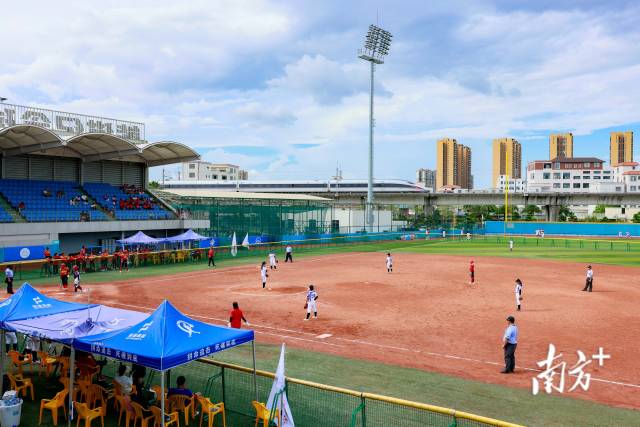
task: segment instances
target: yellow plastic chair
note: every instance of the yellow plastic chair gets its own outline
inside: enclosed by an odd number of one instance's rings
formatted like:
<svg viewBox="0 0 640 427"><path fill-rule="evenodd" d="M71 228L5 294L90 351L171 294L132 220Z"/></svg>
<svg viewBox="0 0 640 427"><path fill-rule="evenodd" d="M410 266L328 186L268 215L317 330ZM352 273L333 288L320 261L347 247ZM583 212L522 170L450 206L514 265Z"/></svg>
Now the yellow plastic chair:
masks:
<svg viewBox="0 0 640 427"><path fill-rule="evenodd" d="M90 380L83 379L79 379L74 386L74 394L73 398L76 399L78 392L80 396L79 400L84 403L87 403L90 408L91 392L90 387L92 383Z"/></svg>
<svg viewBox="0 0 640 427"><path fill-rule="evenodd" d="M150 410L151 410L154 421L153 427L159 427L162 425L162 421L161 408L155 406L151 406ZM165 413L165 416L169 417L169 420L165 420L165 427L175 426L179 427L179 416L178 412L173 412L171 413ZM140 427L148 427L144 425Z"/></svg>
<svg viewBox="0 0 640 427"><path fill-rule="evenodd" d="M58 362L61 368L61 372L60 374L61 378L64 377L68 378L69 376L69 371L70 361L68 356L61 356L59 357L58 358Z"/></svg>
<svg viewBox="0 0 640 427"><path fill-rule="evenodd" d="M185 255L184 251L179 251L177 252L176 261L179 262L184 262L185 260Z"/></svg>
<svg viewBox="0 0 640 427"><path fill-rule="evenodd" d="M40 373L44 372L48 376L49 376L58 362L58 358L51 356L46 352L42 351L38 351L37 353L41 370Z"/></svg>
<svg viewBox="0 0 640 427"><path fill-rule="evenodd" d="M16 395L22 393L23 397L26 397L27 393L27 388L30 392L31 400L34 400L34 387L31 379L22 377L22 375L18 374L14 375L7 373L7 375L10 381L10 385L11 389L16 391Z"/></svg>
<svg viewBox="0 0 640 427"><path fill-rule="evenodd" d="M256 411L256 414L255 427L257 427L260 421L261 423L262 421L263 427L269 427L269 419L271 415L271 411L263 403L255 401L251 401ZM280 416L278 412L274 410L274 414L273 418L277 420L277 425L280 426Z"/></svg>
<svg viewBox="0 0 640 427"><path fill-rule="evenodd" d="M39 418L39 426L42 422L43 410L45 409L50 410L52 414L53 422L54 426L58 426L58 409L62 407L66 419L67 417L65 400L68 393L67 389L59 392L51 399L41 399Z"/></svg>
<svg viewBox="0 0 640 427"><path fill-rule="evenodd" d="M223 427L226 427L226 418L224 406L223 402L215 404L210 401L210 399L199 395L195 395L197 400L200 405L200 422L199 426L202 427L203 419L206 413L208 420L208 427L212 427L214 422L215 416L220 413L222 413Z"/></svg>
<svg viewBox="0 0 640 427"><path fill-rule="evenodd" d="M98 384L91 384L88 388L89 393L87 399L87 403L90 408L101 407L107 408L109 402L114 396L114 394L108 390L104 388Z"/></svg>
<svg viewBox="0 0 640 427"><path fill-rule="evenodd" d="M80 425L80 421L84 419L85 420L84 425L86 427L91 427L93 420L100 418L101 423L102 427L104 427L104 412L103 408L91 409L87 406L87 404L74 401L74 405L76 409L77 417L77 421L76 426L78 427Z"/></svg>
<svg viewBox="0 0 640 427"><path fill-rule="evenodd" d="M160 256L157 254L153 254L151 257L152 262L155 266L156 265L160 263Z"/></svg>
<svg viewBox="0 0 640 427"><path fill-rule="evenodd" d="M118 426L122 425L121 424L122 416L125 415L126 426L129 427L129 419L134 415L129 412L128 406L127 397L121 394L120 395L116 394L114 398L116 409L118 412Z"/></svg>
<svg viewBox="0 0 640 427"><path fill-rule="evenodd" d="M185 426L189 424L189 417L190 411L193 415L195 417L194 405L194 401L193 397L189 397L184 395L169 395L170 411L172 412L176 412L184 411Z"/></svg>
<svg viewBox="0 0 640 427"><path fill-rule="evenodd" d="M32 360L31 355L29 354L22 355L18 352L14 350L11 350L7 353L11 359L14 369L17 369L19 375L23 375L23 366L28 365L33 373Z"/></svg>
<svg viewBox="0 0 640 427"><path fill-rule="evenodd" d="M127 418L126 427L129 427L129 419L133 419L133 426L135 427L140 419L141 427L148 425L148 422L153 419L153 415L145 416L144 412L144 408L139 404L135 402L129 402L134 412L132 418Z"/></svg>

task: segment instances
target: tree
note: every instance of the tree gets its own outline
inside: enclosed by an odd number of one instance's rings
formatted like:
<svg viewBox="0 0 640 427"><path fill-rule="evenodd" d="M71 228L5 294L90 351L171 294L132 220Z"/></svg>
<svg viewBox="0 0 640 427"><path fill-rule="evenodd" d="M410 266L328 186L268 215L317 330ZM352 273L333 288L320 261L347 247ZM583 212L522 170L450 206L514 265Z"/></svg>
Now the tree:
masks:
<svg viewBox="0 0 640 427"><path fill-rule="evenodd" d="M637 213L633 215L632 221L635 223L640 223L640 212L637 212Z"/></svg>
<svg viewBox="0 0 640 427"><path fill-rule="evenodd" d="M561 206L559 210L558 216L558 220L563 222L568 221L574 222L577 221L577 218L573 212L566 206Z"/></svg>
<svg viewBox="0 0 640 427"><path fill-rule="evenodd" d="M160 184L156 181L151 181L149 184L149 188L157 189L160 188Z"/></svg>
<svg viewBox="0 0 640 427"><path fill-rule="evenodd" d="M593 212L596 213L600 213L604 214L605 212L606 205L602 204L598 204L595 208Z"/></svg>
<svg viewBox="0 0 640 427"><path fill-rule="evenodd" d="M536 215L537 214L541 213L541 208L536 205L527 205L523 208L522 213L523 217L524 215L524 220L529 221L535 220L534 219Z"/></svg>

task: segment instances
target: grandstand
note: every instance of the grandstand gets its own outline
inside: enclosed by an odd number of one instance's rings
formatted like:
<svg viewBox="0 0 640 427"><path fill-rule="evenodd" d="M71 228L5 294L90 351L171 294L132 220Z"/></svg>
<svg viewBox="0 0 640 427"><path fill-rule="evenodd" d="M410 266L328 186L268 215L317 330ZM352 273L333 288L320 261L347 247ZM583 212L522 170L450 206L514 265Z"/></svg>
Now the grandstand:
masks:
<svg viewBox="0 0 640 427"><path fill-rule="evenodd" d="M149 234L162 236L188 228L202 228L203 221L179 218L171 207L147 191L149 167L176 163L200 158L196 152L181 143L166 141L149 143L145 138L145 124L0 103L0 148L2 155L0 172L0 247L23 245L58 245L61 251L74 252L83 244L90 246L100 246L103 241L118 239L131 232L142 230Z"/></svg>

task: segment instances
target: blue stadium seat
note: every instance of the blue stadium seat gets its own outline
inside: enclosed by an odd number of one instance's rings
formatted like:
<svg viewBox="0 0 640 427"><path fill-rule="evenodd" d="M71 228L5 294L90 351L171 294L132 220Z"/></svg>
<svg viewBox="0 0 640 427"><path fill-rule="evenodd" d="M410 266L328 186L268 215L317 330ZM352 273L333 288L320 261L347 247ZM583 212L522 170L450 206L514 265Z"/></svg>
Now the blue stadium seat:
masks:
<svg viewBox="0 0 640 427"><path fill-rule="evenodd" d="M78 182L29 180L15 179L2 179L0 183L0 193L5 197L12 207L21 212L25 219L30 222L44 222L94 220L108 220L102 211L92 209L88 200L82 200L83 193ZM3 222L3 215L0 211L0 222ZM49 196L43 195L45 190L49 192ZM24 207L20 208L23 202ZM76 201L71 204L71 200Z"/></svg>
<svg viewBox="0 0 640 427"><path fill-rule="evenodd" d="M121 220L146 220L169 219L174 217L174 215L157 202L151 195L138 189L130 188L128 189L103 183L85 183L83 186L84 190L96 200L101 206L107 210L112 211L116 219ZM126 201L138 199L138 207L126 208L120 208L120 201ZM142 207L148 202L151 206L147 208Z"/></svg>

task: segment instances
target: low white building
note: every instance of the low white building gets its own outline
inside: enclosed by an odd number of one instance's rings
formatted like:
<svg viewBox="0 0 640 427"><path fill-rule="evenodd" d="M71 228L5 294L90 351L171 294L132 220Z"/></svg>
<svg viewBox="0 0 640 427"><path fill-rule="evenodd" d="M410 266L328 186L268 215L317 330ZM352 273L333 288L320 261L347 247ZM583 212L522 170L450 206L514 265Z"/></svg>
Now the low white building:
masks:
<svg viewBox="0 0 640 427"><path fill-rule="evenodd" d="M508 182L508 191L515 193L523 193L527 190L526 180L518 178L511 178L507 179L507 175L500 175L497 182L497 189L504 192L507 187Z"/></svg>
<svg viewBox="0 0 640 427"><path fill-rule="evenodd" d="M560 158L549 160L542 160L530 162L527 167L527 192L608 192L612 193L619 192L625 192L625 183L617 180L614 170L604 167L604 163L601 159L590 157L583 158Z"/></svg>
<svg viewBox="0 0 640 427"><path fill-rule="evenodd" d="M625 186L626 192L635 193L640 192L640 164L636 162L623 162L614 167L613 168L616 183L617 182L623 183Z"/></svg>
<svg viewBox="0 0 640 427"><path fill-rule="evenodd" d="M218 164L202 161L194 161L182 163L182 172L180 180L187 181L241 181L248 180L248 172L241 169L238 165L228 164Z"/></svg>

